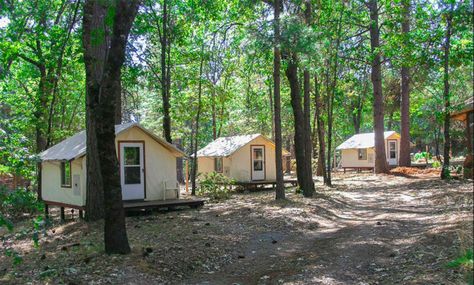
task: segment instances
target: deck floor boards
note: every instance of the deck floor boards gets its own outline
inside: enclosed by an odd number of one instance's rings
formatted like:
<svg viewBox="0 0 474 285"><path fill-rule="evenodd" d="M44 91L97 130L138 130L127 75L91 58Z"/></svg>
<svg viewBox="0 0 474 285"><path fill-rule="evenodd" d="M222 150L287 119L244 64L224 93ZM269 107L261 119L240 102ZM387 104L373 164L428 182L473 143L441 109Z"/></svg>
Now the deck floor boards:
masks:
<svg viewBox="0 0 474 285"><path fill-rule="evenodd" d="M170 207L183 206L196 207L204 205L204 199L169 199L167 200L162 200L140 201L135 201L123 202L123 206L125 210L136 209L140 209L163 208Z"/></svg>

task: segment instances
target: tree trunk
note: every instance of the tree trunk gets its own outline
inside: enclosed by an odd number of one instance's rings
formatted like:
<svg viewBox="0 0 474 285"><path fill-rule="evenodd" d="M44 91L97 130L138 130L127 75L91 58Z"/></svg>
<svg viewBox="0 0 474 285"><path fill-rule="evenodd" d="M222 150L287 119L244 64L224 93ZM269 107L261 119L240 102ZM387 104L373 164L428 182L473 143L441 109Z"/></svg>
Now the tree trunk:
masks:
<svg viewBox="0 0 474 285"><path fill-rule="evenodd" d="M332 144L333 126L333 119L334 105L336 93L337 83L337 78L339 63L339 52L338 54L340 44L341 36L342 22L342 18L344 10L341 7L338 23L336 35L336 44L334 50L334 54L333 75L330 93L328 92L327 106L328 122L327 136L327 140L326 167L326 179L325 184L328 186L332 186L332 180L331 176L332 168L331 159L333 156Z"/></svg>
<svg viewBox="0 0 474 285"><path fill-rule="evenodd" d="M199 72L198 96L198 106L195 125L194 137L194 141L192 145L193 149L193 163L191 175L191 179L192 189L191 194L194 195L196 194L196 182L198 163L197 164L198 159L197 156L198 144L199 126L199 122L201 111L202 104L201 100L202 96L202 79L204 59L204 47L205 45L203 41L201 49L201 58Z"/></svg>
<svg viewBox="0 0 474 285"><path fill-rule="evenodd" d="M183 159L182 157L178 157L177 159L176 157L176 163L177 177L177 181L181 184L182 184L186 181L184 180L183 167ZM176 139L175 140L175 145L178 149L182 150L182 139L180 138Z"/></svg>
<svg viewBox="0 0 474 285"><path fill-rule="evenodd" d="M163 23L161 43L161 76L162 96L163 118L163 133L165 138L167 142L172 143L171 130L170 105L170 100L169 96L170 94L169 89L170 87L168 83L171 81L167 78L171 75L168 74L169 69L168 66L171 62L167 62L168 44L168 19L167 0L163 0Z"/></svg>
<svg viewBox="0 0 474 285"><path fill-rule="evenodd" d="M449 164L450 164L450 124L450 96L449 73L449 65L450 47L452 19L452 8L455 4L451 4L451 10L446 17L446 32L445 36L444 57L444 90L443 94L444 106L444 145L443 154L444 158L442 167L441 176L442 179L446 179L450 178Z"/></svg>
<svg viewBox="0 0 474 285"><path fill-rule="evenodd" d="M293 156L293 149L291 145L291 138L289 137L287 137L286 142L286 150L290 152L290 155L286 156L285 163L285 173L289 175L290 173L291 175L291 160Z"/></svg>
<svg viewBox="0 0 474 285"><path fill-rule="evenodd" d="M86 74L86 143L87 147L86 170L87 172L85 218L88 221L95 221L104 218L104 202L102 176L101 176L96 130L98 108L100 88L106 56L108 43L106 42L108 30L104 31L104 37L100 43L91 37L95 31L103 29L104 25L104 18L107 12L108 7L100 4L96 1L86 1L84 5L83 32L83 36L84 58Z"/></svg>
<svg viewBox="0 0 474 285"><path fill-rule="evenodd" d="M384 110L382 88L381 56L379 51L380 45L380 35L378 19L378 9L377 0L369 0L370 20L371 20L370 29L370 34L371 50L373 54L371 77L373 88L374 97L373 108L375 141L375 173L388 173L389 170L386 157L384 131Z"/></svg>
<svg viewBox="0 0 474 285"><path fill-rule="evenodd" d="M121 186L119 172L119 166L115 144L115 126L117 99L119 93L121 70L125 57L125 52L128 35L139 7L139 1L118 0L114 8L115 12L111 37L110 45L106 51L107 57L104 64L102 78L99 84L99 95L97 105L97 116L95 121L99 163L103 190L105 219L104 228L104 240L106 253L113 254L126 254L130 252L125 224L125 216L123 206ZM91 47L90 37L93 32L90 25L93 15L85 13L84 17L85 59L87 67L91 64L86 61L91 59L87 48ZM94 6L99 4L86 1L86 7Z"/></svg>
<svg viewBox="0 0 474 285"><path fill-rule="evenodd" d="M324 184L327 184L326 180L327 178L326 174L325 159L325 150L324 129L324 125L322 121L321 115L322 111L322 103L320 97L320 91L317 74L314 76L315 84L315 113L317 128L317 135L319 147L318 150L318 162L317 175L323 177Z"/></svg>
<svg viewBox="0 0 474 285"><path fill-rule="evenodd" d="M271 81L269 81L268 88L269 103L269 107L271 118L271 137L272 141L275 141L275 124L274 109L274 105L273 100L274 102L272 91L272 87Z"/></svg>
<svg viewBox="0 0 474 285"><path fill-rule="evenodd" d="M287 68L285 72L289 82L290 86L291 103L294 117L294 127L295 131L294 135L295 151L298 183L304 194L310 192L314 184L312 180L311 173L307 173L306 159L311 159L311 156L306 158L305 151L305 119L301 99L300 84L298 78L298 60L296 55L292 54L287 66Z"/></svg>
<svg viewBox="0 0 474 285"><path fill-rule="evenodd" d="M213 139L216 140L217 138L217 131L216 112L216 95L215 86L214 84L212 89L211 96L211 103L212 127Z"/></svg>
<svg viewBox="0 0 474 285"><path fill-rule="evenodd" d="M280 69L281 65L280 44L280 10L281 0L275 0L274 5L274 41L274 51L273 74L274 87L273 94L274 98L273 102L274 106L273 117L274 121L273 124L274 128L275 150L276 178L276 200L285 199L285 192L283 178L282 148L281 117L281 109L280 86Z"/></svg>
<svg viewBox="0 0 474 285"><path fill-rule="evenodd" d="M303 188L303 195L306 197L311 197L315 191L313 179L312 164L312 152L311 129L311 123L310 106L311 102L310 95L310 76L309 71L306 67L303 73L303 95L304 99L303 103L304 137L304 142L305 168L305 172L307 176L308 181L307 187ZM311 4L309 0L305 1L305 16L306 24L309 25L311 24Z"/></svg>
<svg viewBox="0 0 474 285"><path fill-rule="evenodd" d="M402 166L409 167L411 164L410 151L410 110L409 112L410 104L410 70L408 64L404 63L401 69L401 103L400 107L401 125L400 154L399 161L399 165ZM402 0L403 10L402 33L404 43L404 48L408 48L407 45L409 44L410 20L410 0Z"/></svg>

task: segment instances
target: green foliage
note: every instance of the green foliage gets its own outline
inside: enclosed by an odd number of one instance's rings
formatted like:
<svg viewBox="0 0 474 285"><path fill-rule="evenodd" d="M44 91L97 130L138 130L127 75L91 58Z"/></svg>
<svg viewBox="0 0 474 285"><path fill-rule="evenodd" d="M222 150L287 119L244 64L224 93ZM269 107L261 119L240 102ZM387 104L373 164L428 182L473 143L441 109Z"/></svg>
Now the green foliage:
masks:
<svg viewBox="0 0 474 285"><path fill-rule="evenodd" d="M432 163L432 167L435 168L440 168L442 164L441 163L440 161L436 160Z"/></svg>
<svg viewBox="0 0 474 285"><path fill-rule="evenodd" d="M215 172L211 172L202 175L199 179L199 187L197 193L199 195L208 197L212 200L224 200L230 198L230 191L233 184L235 184L235 181L220 173Z"/></svg>
<svg viewBox="0 0 474 285"><path fill-rule="evenodd" d="M426 152L419 152L414 155L414 159L417 161L418 160L425 159L429 159L431 158L431 154Z"/></svg>
<svg viewBox="0 0 474 285"><path fill-rule="evenodd" d="M454 260L448 263L446 267L453 268L459 268L463 269L466 273L466 278L468 282L469 285L470 285L474 284L473 271L474 267L473 266L474 262L473 253L472 247L471 249L467 249L464 253Z"/></svg>
<svg viewBox="0 0 474 285"><path fill-rule="evenodd" d="M36 193L20 188L12 191L8 190L4 185L0 189L0 212L4 213L8 213L10 217L14 217L18 215L27 213L32 214L40 212L44 209L44 204L38 201Z"/></svg>

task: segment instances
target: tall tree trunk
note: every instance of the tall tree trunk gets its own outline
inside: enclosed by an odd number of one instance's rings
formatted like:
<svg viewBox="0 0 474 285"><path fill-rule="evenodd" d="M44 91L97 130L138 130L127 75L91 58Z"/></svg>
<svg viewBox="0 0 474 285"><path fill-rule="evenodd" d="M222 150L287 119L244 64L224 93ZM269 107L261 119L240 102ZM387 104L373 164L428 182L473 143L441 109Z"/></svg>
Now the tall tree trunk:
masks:
<svg viewBox="0 0 474 285"><path fill-rule="evenodd" d="M213 139L216 140L217 138L217 131L216 112L216 95L215 86L214 84L212 89L211 96L211 103L212 127Z"/></svg>
<svg viewBox="0 0 474 285"><path fill-rule="evenodd" d="M288 136L285 143L286 145L286 150L290 152L290 155L286 156L285 159L285 174L291 174L291 160L293 156L294 149L291 144L291 138L289 137Z"/></svg>
<svg viewBox="0 0 474 285"><path fill-rule="evenodd" d="M104 240L106 253L113 254L126 254L130 252L125 224L125 216L123 206L121 186L119 172L119 166L115 144L115 126L117 97L120 92L118 81L120 81L121 70L125 57L125 52L128 36L139 6L139 1L116 0L114 8L115 12L111 37L110 44L106 52L107 56L103 69L103 75L99 85L99 96L97 104L96 133L99 160L103 191L105 220L104 225ZM84 19L84 38L90 40L91 33L94 32L88 24L91 24L91 19L92 15L85 14ZM85 51L85 60L91 60L87 56L90 52L86 49L91 46L91 41L84 43ZM85 5L97 5L97 3L88 4L88 0Z"/></svg>
<svg viewBox="0 0 474 285"><path fill-rule="evenodd" d="M380 35L378 17L379 17L377 0L370 0L368 4L370 12L370 34L371 50L373 54L371 77L373 88L374 97L373 108L375 141L375 173L388 173L389 170L386 157L384 131L384 110L382 88L381 56L379 51L380 45Z"/></svg>
<svg viewBox="0 0 474 285"><path fill-rule="evenodd" d="M324 125L322 121L321 115L322 111L322 103L320 97L320 91L317 74L314 76L315 86L315 113L317 128L317 135L319 147L318 150L318 162L317 175L323 177L324 184L326 184L327 177L326 173L325 160L325 150L324 129Z"/></svg>
<svg viewBox="0 0 474 285"><path fill-rule="evenodd" d="M204 59L204 48L205 44L203 41L201 49L201 56L199 72L198 96L198 105L195 126L194 137L194 141L192 145L193 149L193 163L191 175L191 179L192 189L191 194L194 195L196 194L196 182L198 163L197 153L198 147L199 124L200 117L202 104L202 79Z"/></svg>
<svg viewBox="0 0 474 285"><path fill-rule="evenodd" d="M281 0L274 0L274 49L273 72L273 82L274 80L273 89L274 87L273 94L274 98L273 102L274 106L273 124L274 128L275 150L276 178L276 198L277 200L285 198L285 193L283 177L282 148L281 117L281 109L280 86L280 70L281 66L280 43L280 14Z"/></svg>
<svg viewBox="0 0 474 285"><path fill-rule="evenodd" d="M97 1L86 1L84 5L83 32L83 36L84 58L86 74L86 140L87 150L86 169L87 173L86 188L86 195L85 218L88 221L95 221L104 218L104 197L103 186L98 153L97 135L96 134L98 106L100 94L100 86L102 79L108 44L108 29L104 30L104 18L107 12L108 6L102 4ZM92 38L94 31L102 30L104 35L100 42Z"/></svg>
<svg viewBox="0 0 474 285"><path fill-rule="evenodd" d="M446 31L445 35L444 56L444 90L443 94L444 106L444 143L443 154L444 158L442 167L441 176L442 179L446 179L450 178L449 166L450 162L450 109L450 96L449 73L449 68L450 46L452 22L452 11L454 4L451 4L451 9L446 16Z"/></svg>
<svg viewBox="0 0 474 285"><path fill-rule="evenodd" d="M410 150L410 110L409 112L410 104L410 71L408 64L404 63L401 69L401 103L400 107L401 125L400 154L399 161L399 165L408 167L411 165ZM409 43L410 23L410 0L403 0L402 3L403 7L402 34L404 42L404 48L406 49Z"/></svg>
<svg viewBox="0 0 474 285"><path fill-rule="evenodd" d="M312 162L312 152L311 129L311 123L310 106L311 102L310 95L310 75L309 71L306 67L303 73L303 95L304 99L303 104L304 136L305 156L305 172L308 177L307 187L303 188L303 195L306 197L311 197L315 191L313 179ZM305 3L305 20L307 25L311 25L311 2L308 0Z"/></svg>
<svg viewBox="0 0 474 285"><path fill-rule="evenodd" d="M271 118L271 137L272 141L275 141L275 126L274 109L274 105L273 100L274 102L273 93L272 87L273 87L270 80L269 79L268 89L269 103L269 107Z"/></svg>
<svg viewBox="0 0 474 285"><path fill-rule="evenodd" d="M312 180L311 173L307 173L306 159L311 159L311 156L306 158L305 151L305 131L304 112L302 106L300 85L298 77L298 57L292 53L285 72L290 85L290 90L291 102L294 118L294 126L295 134L294 132L295 151L298 183L302 190L307 193L311 191L311 187L315 187Z"/></svg>
<svg viewBox="0 0 474 285"><path fill-rule="evenodd" d="M168 36L168 17L167 0L163 0L163 24L161 42L161 74L162 96L163 118L163 133L165 138L167 142L172 143L171 130L170 104L170 100L169 96L170 94L169 90L170 86L168 86L169 81L168 77L170 76L168 73L169 70L167 66L171 62L167 62L168 44L169 41Z"/></svg>
<svg viewBox="0 0 474 285"><path fill-rule="evenodd" d="M328 91L327 107L328 121L327 138L326 169L326 179L325 184L328 186L332 186L332 180L331 175L332 169L331 160L333 156L332 144L333 126L333 119L334 105L336 93L338 75L339 63L339 51L341 36L342 22L342 18L344 10L344 5L341 9L339 17L336 35L336 44L334 50L334 57L333 70L330 95Z"/></svg>
<svg viewBox="0 0 474 285"><path fill-rule="evenodd" d="M183 168L183 159L182 157L179 157L177 158L176 159L177 180L179 184L180 182L182 185L185 181L184 179ZM176 139L175 140L175 145L178 149L183 150L182 145L182 139L180 138Z"/></svg>

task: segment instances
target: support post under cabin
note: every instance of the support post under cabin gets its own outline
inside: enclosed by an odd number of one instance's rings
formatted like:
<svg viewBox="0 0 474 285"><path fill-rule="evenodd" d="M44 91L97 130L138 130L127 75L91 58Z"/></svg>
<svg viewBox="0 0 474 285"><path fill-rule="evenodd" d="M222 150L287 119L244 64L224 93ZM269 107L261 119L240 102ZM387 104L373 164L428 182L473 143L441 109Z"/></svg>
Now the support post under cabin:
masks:
<svg viewBox="0 0 474 285"><path fill-rule="evenodd" d="M48 219L49 217L49 208L48 204L45 204L44 208L45 214L45 218Z"/></svg>
<svg viewBox="0 0 474 285"><path fill-rule="evenodd" d="M64 207L60 207L60 216L61 222L64 222L65 220L65 209Z"/></svg>

